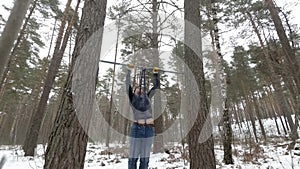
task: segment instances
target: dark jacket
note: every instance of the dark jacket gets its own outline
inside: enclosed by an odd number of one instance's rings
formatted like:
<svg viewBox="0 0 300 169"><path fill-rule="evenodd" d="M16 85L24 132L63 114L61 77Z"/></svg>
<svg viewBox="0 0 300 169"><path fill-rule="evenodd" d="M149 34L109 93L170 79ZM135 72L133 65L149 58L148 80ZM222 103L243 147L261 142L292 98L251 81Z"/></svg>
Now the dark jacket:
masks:
<svg viewBox="0 0 300 169"><path fill-rule="evenodd" d="M134 115L134 120L144 119L153 118L151 104L151 98L154 96L155 92L155 88L156 90L159 86L159 83L158 74L154 74L154 82L153 86L149 91L146 95L146 93L137 95L133 93L132 86L129 84L131 84L130 75L131 71L129 69L126 78L126 90L129 97L130 102Z"/></svg>

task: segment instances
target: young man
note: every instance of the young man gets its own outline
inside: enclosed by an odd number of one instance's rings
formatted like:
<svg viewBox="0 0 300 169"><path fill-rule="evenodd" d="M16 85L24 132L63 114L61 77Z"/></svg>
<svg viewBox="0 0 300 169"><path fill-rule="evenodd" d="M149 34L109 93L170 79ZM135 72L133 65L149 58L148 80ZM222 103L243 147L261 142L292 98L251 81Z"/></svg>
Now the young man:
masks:
<svg viewBox="0 0 300 169"><path fill-rule="evenodd" d="M154 140L154 132L155 134L154 125L154 121L152 113L151 100L155 92L159 85L159 81L158 74L159 69L154 67L153 71L154 77L154 82L153 86L147 94L141 86L137 86L132 90L130 78L131 71L129 68L126 78L126 90L128 94L131 106L134 116L134 122L131 128L130 137L130 148L128 165L128 169L137 169L137 162L139 158L140 161L139 169L148 169L149 160L151 148Z"/></svg>

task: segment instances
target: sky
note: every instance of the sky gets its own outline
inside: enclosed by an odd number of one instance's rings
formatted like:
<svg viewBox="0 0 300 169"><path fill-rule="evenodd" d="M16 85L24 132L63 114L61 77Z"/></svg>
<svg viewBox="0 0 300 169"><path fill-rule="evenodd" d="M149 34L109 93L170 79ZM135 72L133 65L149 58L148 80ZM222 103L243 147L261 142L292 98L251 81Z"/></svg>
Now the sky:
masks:
<svg viewBox="0 0 300 169"><path fill-rule="evenodd" d="M300 28L300 2L297 1L299 0L276 0L277 5L284 8L286 10L291 10L292 12L292 18L293 18L290 22L294 24L298 24ZM225 56L225 57L231 55L233 49L229 47L223 47L231 40L229 40L236 32L233 31L231 34L226 34L226 36L221 36L221 41L223 41L224 46L222 46L222 51ZM7 19L9 15L9 12L5 11L3 7L1 6L5 4L8 8L13 6L13 1L15 0L1 0L0 3L0 13L3 17L3 18ZM50 41L50 37L51 31L50 32L48 28L42 30L42 34L46 35L45 36L44 38L48 40L45 41ZM47 43L45 49L40 50L43 54L42 55L46 56L46 53L48 53L48 45ZM108 0L108 7L117 2L116 0ZM61 10L63 10L66 2L62 0L61 0L61 4L60 6ZM236 43L241 44L245 43L245 40L241 39L242 40L237 40ZM112 55L114 55L114 52L112 52L111 52L107 58L113 58ZM67 51L69 56L71 55L72 51L73 50ZM108 20L106 20L106 24L108 24L111 22ZM44 23L49 25L54 24L50 22L48 23ZM183 3L183 0L179 0L179 3ZM3 26L0 26L0 32L3 28ZM63 59L67 62L68 62L68 58ZM113 51L114 46L113 48L112 46L111 49ZM297 5L294 5L296 1ZM112 60L114 59L110 59L108 60ZM72 2L75 3L76 1ZM229 57L228 60L230 60Z"/></svg>
<svg viewBox="0 0 300 169"><path fill-rule="evenodd" d="M276 0L277 5L284 8L284 9L291 10L292 10L292 16L295 18L290 22L300 25L300 2L297 0ZM8 12L4 10L3 5L5 5L8 7L12 7L13 5L14 0L1 0L0 3L0 15L1 15L6 19L8 18L9 14ZM118 1L114 0L108 0L108 6L110 6L116 3ZM63 10L66 2L62 0L60 0L61 2L60 8ZM183 0L179 0L179 2L183 3ZM0 30L4 29L1 26ZM74 2L73 0L73 5L75 6ZM296 2L296 6L295 4Z"/></svg>
<svg viewBox="0 0 300 169"><path fill-rule="evenodd" d="M292 12L292 17L295 18L291 20L291 23L298 24L300 28L300 2L297 0L276 0L277 6L278 4L281 8L282 7L287 10L291 10ZM6 19L7 19L10 13L5 10L4 9L2 5L6 5L8 7L12 7L13 5L13 1L15 0L1 0L0 3L0 15L4 16L2 17ZM108 7L116 3L118 1L114 0L108 0ZM61 4L60 6L61 10L63 10L66 2L62 0L61 0ZM75 6L75 1L73 1L73 6ZM1 26L0 29L1 31L3 28L3 26ZM179 1L181 4L183 0L179 0ZM109 22L107 19L107 23L109 24ZM295 2L297 3L295 6Z"/></svg>

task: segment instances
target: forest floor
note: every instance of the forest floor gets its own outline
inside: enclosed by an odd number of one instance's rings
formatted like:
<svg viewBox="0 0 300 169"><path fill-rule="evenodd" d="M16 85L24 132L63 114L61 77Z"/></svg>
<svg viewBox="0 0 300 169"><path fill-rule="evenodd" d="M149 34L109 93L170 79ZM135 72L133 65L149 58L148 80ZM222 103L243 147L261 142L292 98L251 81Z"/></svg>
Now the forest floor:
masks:
<svg viewBox="0 0 300 169"><path fill-rule="evenodd" d="M232 145L234 164L230 165L226 165L222 162L223 158L223 152L222 143L215 134L215 155L218 169L300 169L300 139L298 139L294 149L289 151L287 148L290 142L291 142L285 134L277 134L277 128L275 127L274 120L266 119L263 122L267 136L267 141L257 143L248 141L250 140L254 140L249 133L253 133L252 128L247 128L247 124L232 125L234 140ZM84 169L126 169L128 160L128 145L116 144L111 144L109 150L104 144L95 144L89 143L86 154L85 165ZM20 146L4 146L0 146L0 158L6 156L6 163L2 169L42 169L44 162L44 153L46 148L42 145L38 145L36 155L33 157L24 157L24 154ZM163 153L159 154L151 154L150 159L149 169L189 169L189 159L187 154L183 150L182 146L177 143L170 143L165 145L165 148L170 149L170 154ZM257 122L257 135L260 141L262 137L260 129Z"/></svg>
<svg viewBox="0 0 300 169"><path fill-rule="evenodd" d="M226 165L222 162L223 152L221 145L215 145L215 152L218 169L228 169L232 168L243 169L300 169L300 139L296 145L296 149L292 150L287 150L287 145L289 142L279 138L273 138L273 140L265 144L255 144L249 145L243 144L233 144L233 151L234 165ZM128 146L116 145L112 146L109 150L103 145L89 144L87 151L85 165L85 169L126 169L127 167ZM6 162L3 169L39 169L43 168L45 148L41 145L39 145L36 157L24 157L20 146L0 146L0 157L6 156ZM150 169L188 169L188 158L183 153L182 146L176 144L170 145L169 143L168 147L171 153L169 154L164 153L158 154L151 154L150 163Z"/></svg>

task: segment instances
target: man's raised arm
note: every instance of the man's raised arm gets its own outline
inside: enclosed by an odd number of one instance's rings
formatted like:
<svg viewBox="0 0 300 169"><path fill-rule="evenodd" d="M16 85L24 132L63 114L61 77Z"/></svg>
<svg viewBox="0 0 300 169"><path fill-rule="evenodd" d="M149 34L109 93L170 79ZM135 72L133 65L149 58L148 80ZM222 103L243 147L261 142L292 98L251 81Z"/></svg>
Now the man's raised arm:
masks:
<svg viewBox="0 0 300 169"><path fill-rule="evenodd" d="M153 86L147 94L150 99L154 96L155 92L156 89L158 88L160 84L159 83L159 78L158 71L159 73L159 68L154 67L156 68L153 69L154 81Z"/></svg>
<svg viewBox="0 0 300 169"><path fill-rule="evenodd" d="M131 83L131 77L130 79L132 65L130 65L129 64L127 73L126 78L126 92L128 95L131 102L133 95L133 93Z"/></svg>

